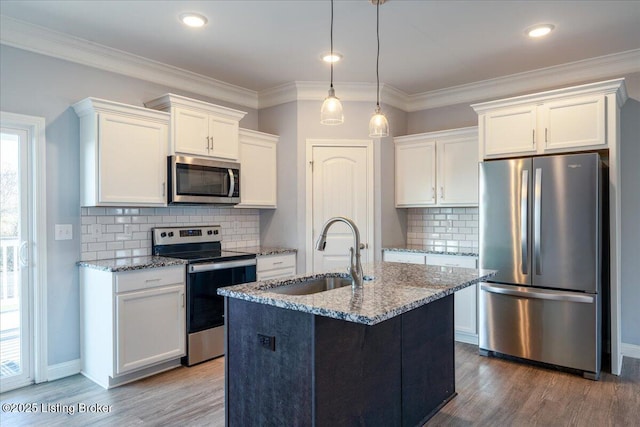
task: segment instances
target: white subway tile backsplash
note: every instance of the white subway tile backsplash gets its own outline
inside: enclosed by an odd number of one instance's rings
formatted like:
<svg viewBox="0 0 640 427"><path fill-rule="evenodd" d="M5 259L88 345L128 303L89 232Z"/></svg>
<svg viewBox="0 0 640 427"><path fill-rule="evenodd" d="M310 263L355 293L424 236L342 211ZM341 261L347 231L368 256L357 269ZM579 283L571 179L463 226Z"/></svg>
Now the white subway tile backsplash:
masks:
<svg viewBox="0 0 640 427"><path fill-rule="evenodd" d="M151 228L181 225L220 225L222 229L222 240L223 248L240 248L260 245L259 232L259 211L251 209L216 208L202 207L136 208L81 208L81 239L82 247L81 260L86 261L110 258L151 255ZM88 224L102 224L102 235L97 239L91 236ZM126 230L131 234L125 234Z"/></svg>
<svg viewBox="0 0 640 427"><path fill-rule="evenodd" d="M478 246L478 239L479 219L478 208L466 208L462 207L450 208L435 208L410 209L407 214L407 245L420 245L429 250L452 252L477 252Z"/></svg>

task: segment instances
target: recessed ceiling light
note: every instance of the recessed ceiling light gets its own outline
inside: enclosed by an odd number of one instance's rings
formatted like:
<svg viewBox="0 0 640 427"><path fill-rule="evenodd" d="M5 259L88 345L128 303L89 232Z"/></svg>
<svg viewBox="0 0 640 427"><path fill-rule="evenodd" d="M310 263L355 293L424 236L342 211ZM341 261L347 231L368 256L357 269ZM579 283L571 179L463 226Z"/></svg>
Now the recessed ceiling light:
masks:
<svg viewBox="0 0 640 427"><path fill-rule="evenodd" d="M331 63L339 62L343 57L343 55L334 51L333 54L332 54L328 52L321 55L321 58L324 62Z"/></svg>
<svg viewBox="0 0 640 427"><path fill-rule="evenodd" d="M545 36L549 34L555 27L554 25L550 24L541 24L530 27L525 30L525 34L532 38L536 38Z"/></svg>
<svg viewBox="0 0 640 427"><path fill-rule="evenodd" d="M190 27L197 28L202 27L206 25L208 21L206 17L200 14L194 13L184 13L179 16L181 22L186 25Z"/></svg>

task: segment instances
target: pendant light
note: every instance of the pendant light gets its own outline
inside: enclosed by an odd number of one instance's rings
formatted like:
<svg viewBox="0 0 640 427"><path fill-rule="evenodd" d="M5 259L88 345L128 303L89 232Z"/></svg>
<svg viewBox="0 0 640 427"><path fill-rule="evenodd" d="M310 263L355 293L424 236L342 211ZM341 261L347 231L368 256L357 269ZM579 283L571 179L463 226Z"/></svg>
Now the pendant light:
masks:
<svg viewBox="0 0 640 427"><path fill-rule="evenodd" d="M382 113L379 100L380 96L379 69L380 44L379 29L379 6L386 0L371 0L371 3L376 4L376 27L377 45L376 68L377 91L376 96L377 101L376 104L376 108L374 114L371 118L369 125L369 136L376 138L386 137L389 136L389 125L387 119L383 113Z"/></svg>
<svg viewBox="0 0 640 427"><path fill-rule="evenodd" d="M335 91L333 87L333 60L330 64L331 74L330 86L327 97L324 101L321 108L321 118L320 123L326 125L338 125L344 123L343 108L341 102L335 95ZM331 0L331 30L330 32L331 56L333 56L333 0Z"/></svg>

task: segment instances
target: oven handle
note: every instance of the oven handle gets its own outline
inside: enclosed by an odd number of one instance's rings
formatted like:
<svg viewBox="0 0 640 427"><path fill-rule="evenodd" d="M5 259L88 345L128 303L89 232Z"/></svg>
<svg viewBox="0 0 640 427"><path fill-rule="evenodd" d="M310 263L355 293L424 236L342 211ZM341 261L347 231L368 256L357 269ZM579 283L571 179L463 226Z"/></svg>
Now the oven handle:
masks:
<svg viewBox="0 0 640 427"><path fill-rule="evenodd" d="M189 265L189 273L196 273L203 272L226 269L240 267L256 265L257 262L255 258L251 259L248 259L232 261L227 261L212 263L207 263L193 264Z"/></svg>

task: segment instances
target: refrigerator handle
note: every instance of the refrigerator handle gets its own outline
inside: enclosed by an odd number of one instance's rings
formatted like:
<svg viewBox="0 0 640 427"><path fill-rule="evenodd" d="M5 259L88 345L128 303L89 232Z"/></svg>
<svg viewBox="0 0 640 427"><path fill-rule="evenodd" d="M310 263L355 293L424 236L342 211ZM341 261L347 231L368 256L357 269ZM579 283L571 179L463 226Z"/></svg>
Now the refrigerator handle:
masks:
<svg viewBox="0 0 640 427"><path fill-rule="evenodd" d="M542 169L536 167L535 174L534 203L534 245L535 267L536 275L542 275L541 254L541 213Z"/></svg>
<svg viewBox="0 0 640 427"><path fill-rule="evenodd" d="M529 170L523 170L521 180L521 190L520 211L521 215L520 222L520 228L521 236L520 240L521 244L521 271L524 275L528 274L528 221L528 180Z"/></svg>
<svg viewBox="0 0 640 427"><path fill-rule="evenodd" d="M540 299L556 301L560 301L584 303L595 303L595 295L591 294L582 294L575 292L568 292L540 289L535 291L524 288L520 288L508 285L501 285L485 283L481 283L480 289L483 291L498 294L531 299Z"/></svg>

